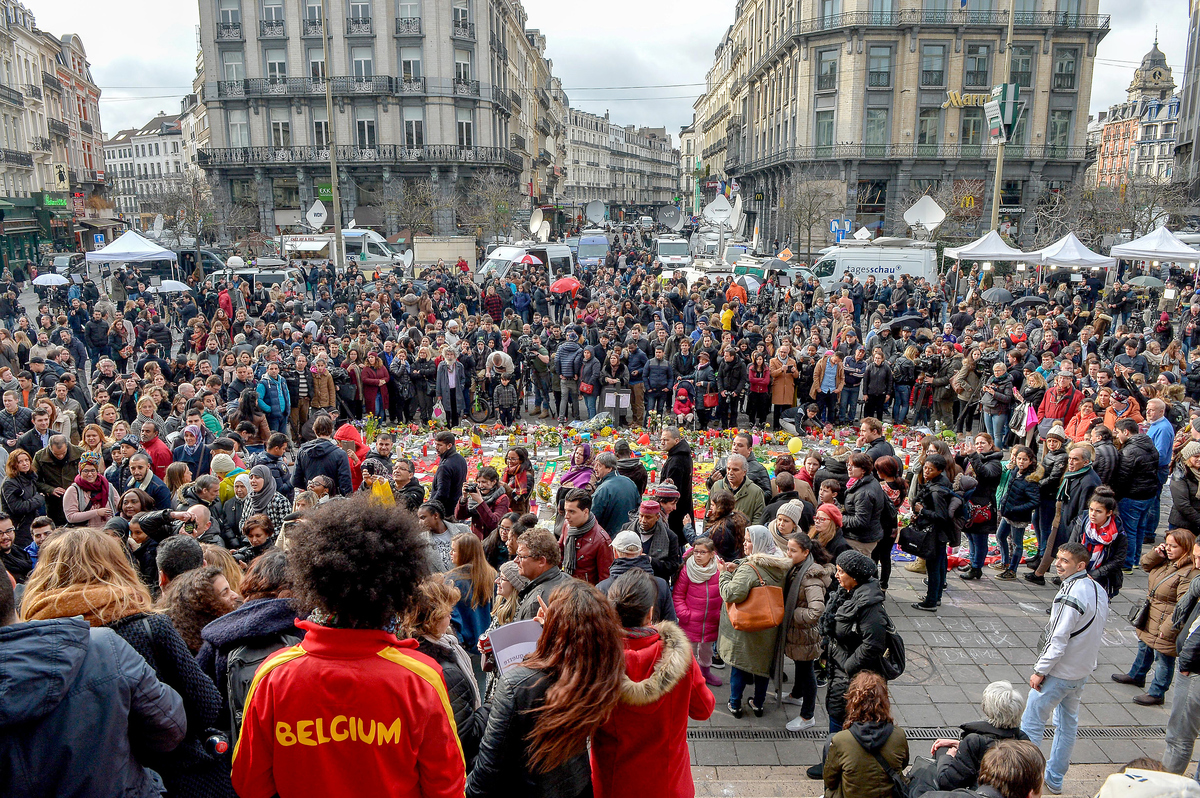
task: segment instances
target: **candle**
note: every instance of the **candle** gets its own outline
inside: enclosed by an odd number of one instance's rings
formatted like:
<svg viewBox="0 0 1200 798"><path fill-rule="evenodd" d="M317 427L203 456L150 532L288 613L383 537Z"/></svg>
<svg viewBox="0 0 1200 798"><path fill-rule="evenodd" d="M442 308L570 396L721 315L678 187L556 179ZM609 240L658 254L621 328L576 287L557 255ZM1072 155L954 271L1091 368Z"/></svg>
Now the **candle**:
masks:
<svg viewBox="0 0 1200 798"><path fill-rule="evenodd" d="M427 450L428 446L426 442L422 446L422 458L427 457Z"/></svg>
<svg viewBox="0 0 1200 798"><path fill-rule="evenodd" d="M905 456L905 464L904 462L906 469L910 464L910 459L911 455L906 453Z"/></svg>

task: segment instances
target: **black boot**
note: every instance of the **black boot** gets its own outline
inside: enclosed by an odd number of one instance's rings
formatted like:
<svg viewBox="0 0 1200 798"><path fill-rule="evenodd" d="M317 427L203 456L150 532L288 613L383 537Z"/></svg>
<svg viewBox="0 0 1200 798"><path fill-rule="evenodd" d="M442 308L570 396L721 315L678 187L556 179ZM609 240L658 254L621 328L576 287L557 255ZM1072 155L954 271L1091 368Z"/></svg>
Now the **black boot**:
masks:
<svg viewBox="0 0 1200 798"><path fill-rule="evenodd" d="M980 580L982 577L982 570L977 568L971 568L965 573L960 573L960 578L964 580Z"/></svg>

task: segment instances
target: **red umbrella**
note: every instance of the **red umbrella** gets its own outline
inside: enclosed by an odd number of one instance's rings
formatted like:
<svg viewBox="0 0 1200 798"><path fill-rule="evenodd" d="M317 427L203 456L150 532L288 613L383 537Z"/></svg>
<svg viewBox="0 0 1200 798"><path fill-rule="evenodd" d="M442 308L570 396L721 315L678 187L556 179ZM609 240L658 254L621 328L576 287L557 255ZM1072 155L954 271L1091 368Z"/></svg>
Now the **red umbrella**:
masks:
<svg viewBox="0 0 1200 798"><path fill-rule="evenodd" d="M564 276L555 281L550 287L551 293L572 293L580 287L580 283L574 276Z"/></svg>
<svg viewBox="0 0 1200 798"><path fill-rule="evenodd" d="M543 265L543 262L537 257L527 253L517 262L526 265Z"/></svg>

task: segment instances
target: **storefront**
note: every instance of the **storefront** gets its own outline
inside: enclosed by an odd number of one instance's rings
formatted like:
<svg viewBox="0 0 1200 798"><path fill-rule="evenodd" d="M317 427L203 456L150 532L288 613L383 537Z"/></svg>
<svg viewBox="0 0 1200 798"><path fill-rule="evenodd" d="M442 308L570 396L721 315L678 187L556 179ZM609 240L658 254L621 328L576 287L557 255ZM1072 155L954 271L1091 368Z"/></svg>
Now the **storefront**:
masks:
<svg viewBox="0 0 1200 798"><path fill-rule="evenodd" d="M10 268L18 262L23 266L31 262L37 263L39 255L39 245L41 237L41 226L37 217L36 201L31 198L0 198L0 208L3 212L3 221L0 225L0 260L4 269Z"/></svg>
<svg viewBox="0 0 1200 798"><path fill-rule="evenodd" d="M40 248L43 254L74 251L76 240L74 234L74 218L67 196L38 192L33 195L37 208L37 214L40 227Z"/></svg>

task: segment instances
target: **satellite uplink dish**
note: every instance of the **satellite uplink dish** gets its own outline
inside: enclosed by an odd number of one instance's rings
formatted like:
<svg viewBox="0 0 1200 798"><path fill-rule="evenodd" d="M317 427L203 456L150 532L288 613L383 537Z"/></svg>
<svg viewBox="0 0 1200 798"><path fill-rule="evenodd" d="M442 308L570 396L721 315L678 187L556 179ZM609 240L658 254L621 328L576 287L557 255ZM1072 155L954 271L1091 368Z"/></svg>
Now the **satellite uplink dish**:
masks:
<svg viewBox="0 0 1200 798"><path fill-rule="evenodd" d="M585 211L585 215L588 220L594 224L599 224L604 221L605 209L605 205L601 201L593 200L587 204Z"/></svg>
<svg viewBox="0 0 1200 798"><path fill-rule="evenodd" d="M542 221L537 232L537 236L539 241L544 243L548 241L551 229L549 221Z"/></svg>
<svg viewBox="0 0 1200 798"><path fill-rule="evenodd" d="M744 217L742 196L739 192L734 198L733 203L733 210L730 219L730 226L731 230L735 231L739 230Z"/></svg>
<svg viewBox="0 0 1200 798"><path fill-rule="evenodd" d="M677 231L681 229L684 223L682 212L677 206L663 206L659 211L657 215L659 223L673 231Z"/></svg>
<svg viewBox="0 0 1200 798"><path fill-rule="evenodd" d="M713 201L707 204L703 210L702 214L705 219L712 224L720 226L724 225L730 218L734 210L725 196L719 194Z"/></svg>
<svg viewBox="0 0 1200 798"><path fill-rule="evenodd" d="M904 221L915 231L923 232L927 238L946 218L945 212L930 196L926 195L921 198L903 214Z"/></svg>
<svg viewBox="0 0 1200 798"><path fill-rule="evenodd" d="M536 234L543 222L543 214L541 209L534 209L531 213L529 221L529 231Z"/></svg>
<svg viewBox="0 0 1200 798"><path fill-rule="evenodd" d="M414 251L410 249L403 253L402 258L405 266L412 266L414 259Z"/></svg>

